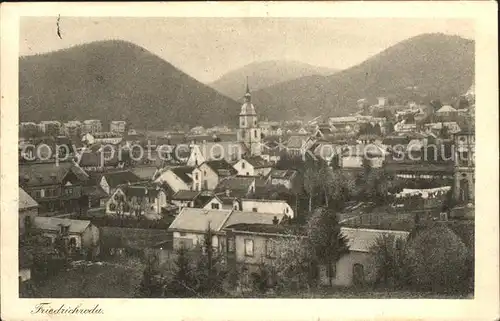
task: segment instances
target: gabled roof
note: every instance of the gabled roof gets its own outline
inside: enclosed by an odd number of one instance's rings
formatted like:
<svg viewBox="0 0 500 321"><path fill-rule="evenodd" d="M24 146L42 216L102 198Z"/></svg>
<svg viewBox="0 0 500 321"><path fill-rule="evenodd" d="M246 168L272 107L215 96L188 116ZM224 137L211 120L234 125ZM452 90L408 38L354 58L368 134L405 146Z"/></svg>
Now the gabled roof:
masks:
<svg viewBox="0 0 500 321"><path fill-rule="evenodd" d="M91 222L87 220L75 220L62 218L50 217L34 217L34 227L46 231L54 231L56 232L60 230L61 225L65 226L69 226L69 233L79 234L85 231Z"/></svg>
<svg viewBox="0 0 500 321"><path fill-rule="evenodd" d="M123 171L109 172L102 175L106 180L109 186L114 187L125 184L130 184L138 182L142 180L136 175L130 171L126 170L128 171Z"/></svg>
<svg viewBox="0 0 500 321"><path fill-rule="evenodd" d="M57 184L61 184L68 173L72 173L76 176L78 180L85 181L89 178L88 174L79 167L71 162L60 162L56 166L56 162L46 162L42 163L19 164L19 177L25 186L35 186Z"/></svg>
<svg viewBox="0 0 500 321"><path fill-rule="evenodd" d="M272 167L272 165L260 156L250 156L243 159L245 160L249 163L255 168L265 168Z"/></svg>
<svg viewBox="0 0 500 321"><path fill-rule="evenodd" d="M250 212L244 211L233 211L227 220L223 227L224 228L228 227L232 225L241 224L268 224L272 225L275 218L278 219L278 222L282 220L285 215L284 213L277 214L271 213Z"/></svg>
<svg viewBox="0 0 500 321"><path fill-rule="evenodd" d="M19 210L22 210L34 208L38 207L39 205L33 198L20 187L19 188L19 199L18 204L19 206Z"/></svg>
<svg viewBox="0 0 500 321"><path fill-rule="evenodd" d="M279 179L284 179L289 180L294 178L297 173L297 171L289 169L287 170L272 169L269 175L269 177Z"/></svg>
<svg viewBox="0 0 500 321"><path fill-rule="evenodd" d="M385 235L392 235L396 238L400 238L404 239L408 238L410 233L406 231L382 230L355 228L341 227L341 233L348 238L349 251L366 252L370 252L371 247L376 243L377 239Z"/></svg>
<svg viewBox="0 0 500 321"><path fill-rule="evenodd" d="M302 147L305 143L309 137L308 135L293 135L289 137L289 138L286 145L289 148L293 148L297 149L302 148Z"/></svg>
<svg viewBox="0 0 500 321"><path fill-rule="evenodd" d="M183 190L179 190L178 192L173 195L171 199L174 200L180 200L191 201L195 199L200 193L199 191Z"/></svg>
<svg viewBox="0 0 500 321"><path fill-rule="evenodd" d="M135 175L144 180L152 180L154 175L157 171L158 170L156 166L146 166L142 167L136 167L131 170Z"/></svg>
<svg viewBox="0 0 500 321"><path fill-rule="evenodd" d="M219 176L229 176L236 175L237 173L236 169L225 160L221 159L222 160L213 160L207 161L203 164L205 164L213 170Z"/></svg>
<svg viewBox="0 0 500 321"><path fill-rule="evenodd" d="M232 211L230 210L210 210L198 208L186 208L188 207L182 209L180 213L176 217L170 226L168 230L181 230L198 232L202 233L206 231L210 222L210 228L216 232L220 231Z"/></svg>
<svg viewBox="0 0 500 321"><path fill-rule="evenodd" d="M187 174L191 174L194 168L195 167L187 166L177 166L179 167L174 167L170 169L170 170L184 182L187 184L191 184L192 182L192 178Z"/></svg>
<svg viewBox="0 0 500 321"><path fill-rule="evenodd" d="M231 196L240 197L244 197L249 190L251 185L255 182L255 178L249 177L238 176L236 177L227 177L221 180L218 184L214 190L214 193L223 192L229 189Z"/></svg>
<svg viewBox="0 0 500 321"><path fill-rule="evenodd" d="M457 112L457 110L451 106L450 105L446 105L442 107L437 111L437 113L450 112Z"/></svg>

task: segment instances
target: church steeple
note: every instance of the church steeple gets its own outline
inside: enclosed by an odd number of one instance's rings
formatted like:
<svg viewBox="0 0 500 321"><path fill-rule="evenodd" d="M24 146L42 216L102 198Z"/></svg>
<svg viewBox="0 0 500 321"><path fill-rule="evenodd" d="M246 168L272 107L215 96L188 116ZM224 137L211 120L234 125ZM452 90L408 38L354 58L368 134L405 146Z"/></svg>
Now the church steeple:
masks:
<svg viewBox="0 0 500 321"><path fill-rule="evenodd" d="M249 86L248 79L248 75L246 78L246 87L245 102L251 102L251 96Z"/></svg>

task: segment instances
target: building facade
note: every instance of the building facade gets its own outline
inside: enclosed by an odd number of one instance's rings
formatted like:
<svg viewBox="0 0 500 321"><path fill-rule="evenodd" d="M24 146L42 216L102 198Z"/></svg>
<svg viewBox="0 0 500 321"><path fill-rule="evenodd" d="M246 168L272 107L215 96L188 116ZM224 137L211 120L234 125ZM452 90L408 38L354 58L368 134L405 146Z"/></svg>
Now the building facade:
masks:
<svg viewBox="0 0 500 321"><path fill-rule="evenodd" d="M256 111L254 106L251 102L251 96L249 88L247 83L247 88L245 96L245 101L241 108L239 116L239 127L238 131L237 136L238 141L244 143L250 152L251 155L261 155L261 129L258 123L258 119Z"/></svg>

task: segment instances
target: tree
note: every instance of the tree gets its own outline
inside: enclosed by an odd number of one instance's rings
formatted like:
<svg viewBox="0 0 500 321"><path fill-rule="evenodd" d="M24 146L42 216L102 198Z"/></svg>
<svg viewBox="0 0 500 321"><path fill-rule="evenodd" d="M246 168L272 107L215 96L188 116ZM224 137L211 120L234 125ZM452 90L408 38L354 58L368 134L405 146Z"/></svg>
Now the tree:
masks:
<svg viewBox="0 0 500 321"><path fill-rule="evenodd" d="M307 168L304 174L304 181L303 179L304 188L308 196L309 200L309 212L312 212L312 203L313 197L316 191L317 186L319 185L318 182L318 175L315 169L311 168Z"/></svg>
<svg viewBox="0 0 500 321"><path fill-rule="evenodd" d="M195 297L199 296L197 292L197 284L194 276L194 272L193 263L188 254L188 250L184 248L180 248L175 255L177 255L174 264L174 274L172 278L166 287L166 291L169 297Z"/></svg>
<svg viewBox="0 0 500 321"><path fill-rule="evenodd" d="M334 180L333 181L332 169L326 166L322 166L319 170L318 175L318 181L322 188L324 195L325 202L325 206L328 207L329 205L329 201L331 197L334 193L334 191L336 187Z"/></svg>
<svg viewBox="0 0 500 321"><path fill-rule="evenodd" d="M424 291L441 292L451 292L463 290L468 288L468 266L469 252L463 241L452 231L447 226L438 223L434 226L421 231L409 242L407 246L406 263L408 267L410 284L412 288Z"/></svg>
<svg viewBox="0 0 500 321"><path fill-rule="evenodd" d="M139 297L153 298L162 297L163 295L163 286L162 279L158 277L159 275L158 267L159 259L156 255L146 257L146 266L143 271L143 275L141 283L139 284L138 293Z"/></svg>
<svg viewBox="0 0 500 321"><path fill-rule="evenodd" d="M305 236L288 233L289 234L277 238L275 242L276 250L276 257L272 260L264 261L264 269L270 274L276 285L276 289L281 292L287 292L305 288L309 289L314 284L313 279L313 259L307 240Z"/></svg>
<svg viewBox="0 0 500 321"><path fill-rule="evenodd" d="M319 262L326 265L330 286L332 285L333 269L333 265L344 255L349 251L347 238L341 233L340 225L336 214L331 210L323 208L317 208L308 221L307 232L310 249L314 254L315 259Z"/></svg>
<svg viewBox="0 0 500 321"><path fill-rule="evenodd" d="M376 240L376 241L369 250L373 254L374 260L374 266L376 273L376 282L383 284L386 286L391 285L399 287L404 285L406 276L405 261L406 239L398 238L391 234L384 234Z"/></svg>

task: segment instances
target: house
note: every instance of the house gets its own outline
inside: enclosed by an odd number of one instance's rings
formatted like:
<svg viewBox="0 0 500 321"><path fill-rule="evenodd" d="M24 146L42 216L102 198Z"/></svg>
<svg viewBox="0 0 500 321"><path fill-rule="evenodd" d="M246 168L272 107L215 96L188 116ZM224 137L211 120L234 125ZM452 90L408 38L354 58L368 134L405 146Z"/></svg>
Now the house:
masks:
<svg viewBox="0 0 500 321"><path fill-rule="evenodd" d="M159 171L157 167L155 166L139 166L131 169L132 173L139 177L142 181L151 181L155 179L157 174Z"/></svg>
<svg viewBox="0 0 500 321"><path fill-rule="evenodd" d="M458 114L457 110L451 106L449 105L445 105L435 112L435 116L442 121L455 121Z"/></svg>
<svg viewBox="0 0 500 321"><path fill-rule="evenodd" d="M225 196L230 197L237 197L244 198L249 196L255 192L256 183L256 179L253 177L247 177L238 176L234 177L227 177L222 179L219 183L214 190L215 194L221 193L225 193Z"/></svg>
<svg viewBox="0 0 500 321"><path fill-rule="evenodd" d="M372 168L378 168L382 167L385 157L387 153L383 147L373 143L371 144L363 144L349 145L342 151L341 156L339 162L340 167L345 168L358 168L358 169L362 168L365 161L366 160L370 162Z"/></svg>
<svg viewBox="0 0 500 321"><path fill-rule="evenodd" d="M126 184L118 186L106 203L106 215L113 215L136 216L143 215L150 219L157 219L161 218L162 208L167 207L167 197L165 191L157 185L152 183L141 183L137 184L131 185Z"/></svg>
<svg viewBox="0 0 500 321"><path fill-rule="evenodd" d="M99 254L99 229L90 222L86 220L74 220L62 218L50 217L35 217L33 227L41 231L43 236L49 238L53 244L58 237L62 237L69 249L77 253L87 254L89 253L94 256Z"/></svg>
<svg viewBox="0 0 500 321"><path fill-rule="evenodd" d="M93 133L88 133L84 134L82 138L82 142L84 142L89 145L98 144L119 144L123 139L122 133L114 132L97 132Z"/></svg>
<svg viewBox="0 0 500 321"><path fill-rule="evenodd" d="M101 132L102 130L102 124L100 120L92 119L90 120L84 120L82 126L82 133L94 133Z"/></svg>
<svg viewBox="0 0 500 321"><path fill-rule="evenodd" d="M267 183L273 185L282 185L288 189L292 189L294 186L295 180L297 176L297 172L298 171L289 169L290 170L284 170L272 169L270 173L268 178Z"/></svg>
<svg viewBox="0 0 500 321"><path fill-rule="evenodd" d="M171 196L171 203L175 205L180 209L184 208L185 207L195 207L195 202L197 198L200 194L200 191L182 190L181 190Z"/></svg>
<svg viewBox="0 0 500 321"><path fill-rule="evenodd" d="M252 156L250 157L246 157L241 159L233 165L237 172L238 176L267 176L272 168L272 164L270 163L260 156Z"/></svg>
<svg viewBox="0 0 500 321"><path fill-rule="evenodd" d="M412 132L417 130L417 125L414 123L406 123L405 120L402 121L394 125L394 130L397 132Z"/></svg>
<svg viewBox="0 0 500 321"><path fill-rule="evenodd" d="M228 197L221 195L214 195L203 207L203 208L208 210L210 209L217 210L221 209L224 210L229 210L233 209L233 203L235 199L234 197Z"/></svg>
<svg viewBox="0 0 500 321"><path fill-rule="evenodd" d="M234 220L234 224L226 224L224 230L226 234L227 252L228 262L234 262L238 266L244 266L249 274L253 272L259 273L259 266L264 261L270 262L276 258L283 246L287 246L287 240L304 237L303 232L296 228L291 228L285 225L270 223L267 219L265 224L253 223L245 223L244 219ZM235 223L240 220L243 223Z"/></svg>
<svg viewBox="0 0 500 321"><path fill-rule="evenodd" d="M75 161L80 167L86 171L91 172L102 172L107 170L120 169L124 167L125 162L119 159L118 155L117 155L111 151L104 151L84 150L80 154L75 156Z"/></svg>
<svg viewBox="0 0 500 321"><path fill-rule="evenodd" d="M193 189L198 191L205 190L213 190L221 179L226 177L235 176L237 173L236 169L232 166L225 160L221 159L222 160L215 160L207 161L203 163L199 166L193 170L192 174L193 184Z"/></svg>
<svg viewBox="0 0 500 321"><path fill-rule="evenodd" d="M195 167L187 166L177 166L175 167L169 168L159 173L157 178L153 181L156 183L165 184L169 186L171 190L175 193L181 190L191 190L193 185L192 173Z"/></svg>
<svg viewBox="0 0 500 321"><path fill-rule="evenodd" d="M269 213L277 215L285 215L290 218L294 218L294 212L292 208L286 201L282 200L253 199L235 199L233 202L233 209L240 211L244 211L256 213Z"/></svg>
<svg viewBox="0 0 500 321"><path fill-rule="evenodd" d="M27 193L23 189L19 187L19 193L18 208L19 206L18 214L19 234L24 234L24 231L32 226L34 218L38 216L38 210L39 206L37 202Z"/></svg>
<svg viewBox="0 0 500 321"><path fill-rule="evenodd" d="M439 134L443 128L445 126L449 134L455 134L461 131L461 129L457 122L441 122L439 123L429 123L424 125L424 128L426 132Z"/></svg>
<svg viewBox="0 0 500 321"><path fill-rule="evenodd" d="M126 122L124 121L111 121L110 124L110 131L112 132L121 133L121 134L125 133L126 129Z"/></svg>
<svg viewBox="0 0 500 321"><path fill-rule="evenodd" d="M128 170L124 171L118 171L105 173L100 177L99 182L99 186L109 195L113 194L117 187L124 184L132 184L140 182L142 180L136 175Z"/></svg>
<svg viewBox="0 0 500 321"><path fill-rule="evenodd" d="M372 269L373 265L373 255L371 252L371 248L376 242L380 238L385 235L391 235L398 239L406 240L409 236L409 232L405 231L387 230L381 230L358 228L341 227L341 233L348 239L349 253L340 258L335 265L333 272L333 284L337 286L346 286L359 285L375 281L375 271ZM326 267L323 266L320 270L320 282L328 286L329 282L326 272Z"/></svg>
<svg viewBox="0 0 500 321"><path fill-rule="evenodd" d="M23 190L27 192L39 205L39 210L40 214L47 215L61 211L68 213L83 211L87 210L88 202L86 195L82 192L82 188L89 179L89 175L76 164L70 161L60 162L56 166L56 162L38 162L19 165L19 184Z"/></svg>
<svg viewBox="0 0 500 321"><path fill-rule="evenodd" d="M212 241L213 246L221 249L225 249L225 238L222 229L225 223L231 214L232 210L209 210L198 208L186 208L188 207L182 209L180 213L176 217L168 229L168 232L171 232L173 236L173 246L174 250L184 247L190 249L198 246L202 246L204 241L206 231L210 227L214 235Z"/></svg>
<svg viewBox="0 0 500 321"><path fill-rule="evenodd" d="M241 142L227 141L213 142L205 141L200 144L190 144L190 155L185 165L196 167L206 161L223 159L230 163L240 159L249 152L247 147Z"/></svg>
<svg viewBox="0 0 500 321"><path fill-rule="evenodd" d="M291 135L288 140L286 144L286 150L288 154L293 155L302 155L314 144L315 140L311 137L308 135Z"/></svg>
<svg viewBox="0 0 500 321"><path fill-rule="evenodd" d="M316 130L314 134L314 137L319 138L323 138L328 137L328 136L333 134L333 133L338 130L335 127L335 126L327 124L320 124Z"/></svg>

